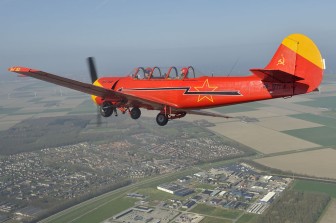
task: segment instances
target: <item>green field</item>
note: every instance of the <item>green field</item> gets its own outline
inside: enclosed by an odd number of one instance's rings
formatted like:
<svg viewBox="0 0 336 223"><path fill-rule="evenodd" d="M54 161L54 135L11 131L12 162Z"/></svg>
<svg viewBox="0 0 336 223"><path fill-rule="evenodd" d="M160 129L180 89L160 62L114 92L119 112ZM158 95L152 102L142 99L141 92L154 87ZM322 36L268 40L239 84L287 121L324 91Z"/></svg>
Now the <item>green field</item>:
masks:
<svg viewBox="0 0 336 223"><path fill-rule="evenodd" d="M34 98L27 101L27 102L36 103L37 103L43 100L43 98L41 97L34 97Z"/></svg>
<svg viewBox="0 0 336 223"><path fill-rule="evenodd" d="M18 107L12 108L8 108L1 106L0 107L0 114L11 114L19 110L20 109L22 109Z"/></svg>
<svg viewBox="0 0 336 223"><path fill-rule="evenodd" d="M157 189L151 188L140 188L142 189L138 189L136 192L144 195L149 197L148 201L158 201L172 199L177 199L181 200L181 197L165 192L161 191Z"/></svg>
<svg viewBox="0 0 336 223"><path fill-rule="evenodd" d="M326 127L321 127L309 128L293 130L285 131L284 132L289 135L308 141L321 145L325 147L332 147L336 146L336 130L335 128L324 126Z"/></svg>
<svg viewBox="0 0 336 223"><path fill-rule="evenodd" d="M293 186L293 189L296 190L306 192L304 191L315 192L325 193L334 198L336 198L336 184L330 183L319 182L315 181L301 180L296 180Z"/></svg>
<svg viewBox="0 0 336 223"><path fill-rule="evenodd" d="M233 105L222 107L215 108L212 110L226 114L228 113L245 112L258 110L256 109L263 106L266 106L256 102L252 102L250 103L241 104L237 105Z"/></svg>
<svg viewBox="0 0 336 223"><path fill-rule="evenodd" d="M99 206L89 211L89 214L85 214L81 216L80 216L74 221L71 222L76 223L87 223L98 222L102 221L119 213L120 212L125 210L133 206L134 206L135 199L128 198L122 197L124 198L118 198L114 200L111 200L107 203L101 205L101 207ZM66 221L61 221L64 222Z"/></svg>
<svg viewBox="0 0 336 223"><path fill-rule="evenodd" d="M47 113L50 112L48 113L57 112L69 112L73 109L69 108L51 108L43 110L43 113Z"/></svg>
<svg viewBox="0 0 336 223"><path fill-rule="evenodd" d="M245 214L241 216L236 223L254 223L256 220L258 216L259 215L253 214Z"/></svg>
<svg viewBox="0 0 336 223"><path fill-rule="evenodd" d="M242 212L228 210L221 208L213 207L203 204L199 204L190 211L196 213L200 214L214 216L219 217L232 219L236 219L241 213Z"/></svg>
<svg viewBox="0 0 336 223"><path fill-rule="evenodd" d="M53 88L56 86L49 83L37 81L39 82L36 82L34 81L33 83L25 84L24 86L15 88L15 91L19 92L36 91L38 89L43 89L53 87Z"/></svg>
<svg viewBox="0 0 336 223"><path fill-rule="evenodd" d="M296 103L298 104L305 105L307 106L316 107L336 109L336 98L333 96L329 96L331 97L319 97L318 100L309 101L301 102Z"/></svg>
<svg viewBox="0 0 336 223"><path fill-rule="evenodd" d="M231 220L227 220L218 218L210 217L206 217L200 222L203 223L232 223L232 222Z"/></svg>
<svg viewBox="0 0 336 223"><path fill-rule="evenodd" d="M86 94L78 92L77 94L77 92L73 92L75 93L71 95L67 95L66 98L67 99L83 99L90 98L90 96Z"/></svg>
<svg viewBox="0 0 336 223"><path fill-rule="evenodd" d="M293 130L283 131L287 134L315 143L321 145L325 147L332 147L336 145L336 119L331 117L326 117L310 114L299 114L295 115L291 115L291 117L303 120L320 124L325 126L319 127Z"/></svg>
<svg viewBox="0 0 336 223"><path fill-rule="evenodd" d="M336 119L331 117L326 117L310 114L307 113L303 114L291 115L291 117L292 117L308 121L316 123L327 126L327 127L334 128L336 129Z"/></svg>
<svg viewBox="0 0 336 223"><path fill-rule="evenodd" d="M74 114L91 113L96 113L97 109L95 105L92 100L88 99L84 101L76 107L71 110L68 114Z"/></svg>
<svg viewBox="0 0 336 223"><path fill-rule="evenodd" d="M324 111L323 110L322 115L334 118L336 118L336 110L330 110L328 111Z"/></svg>
<svg viewBox="0 0 336 223"><path fill-rule="evenodd" d="M119 199L121 199L120 197L124 195L124 190L121 190L120 192L112 194L115 196L111 197L112 196L107 196L101 199L98 199L94 201L90 200L91 201L87 203L78 207L72 209L66 213L46 221L47 222L59 223L68 222L72 222L76 219L78 223L77 219L89 218L91 216L91 212L93 211L100 214L101 212L106 214L105 212L111 205L110 203L112 200L114 204L118 204ZM126 203L126 200L122 200L123 204L123 208L126 209L126 205L129 200ZM105 219L113 216L113 213L110 213ZM92 223L93 222L100 222L98 221L94 221L90 218ZM133 201L131 206L129 207L133 206L134 201ZM89 221L84 221L87 222L91 222Z"/></svg>

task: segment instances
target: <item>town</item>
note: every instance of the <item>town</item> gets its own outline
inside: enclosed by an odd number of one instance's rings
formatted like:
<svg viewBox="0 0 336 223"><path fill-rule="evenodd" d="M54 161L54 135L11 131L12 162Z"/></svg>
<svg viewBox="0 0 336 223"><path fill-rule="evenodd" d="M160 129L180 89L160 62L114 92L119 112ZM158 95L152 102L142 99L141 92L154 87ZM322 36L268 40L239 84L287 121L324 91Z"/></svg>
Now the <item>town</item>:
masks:
<svg viewBox="0 0 336 223"><path fill-rule="evenodd" d="M65 201L77 199L109 188L115 184L124 182L126 186L130 180L135 181L142 178L167 173L174 172L201 162L209 162L215 160L222 160L245 156L251 152L236 148L231 145L224 144L222 139L214 135L197 138L190 137L186 134L179 136L184 138L184 142L181 146L179 139L171 139L149 133L140 133L130 136L128 140L124 140L95 144L85 142L72 145L44 149L32 152L28 152L0 157L0 216L4 221L10 218L18 219L25 218L32 219L46 212L50 208L61 205Z"/></svg>
<svg viewBox="0 0 336 223"><path fill-rule="evenodd" d="M135 222L140 219L146 222L182 222L197 223L202 221L204 217L199 212L199 207L206 206L222 208L224 210L240 211L244 213L262 214L270 205L289 185L293 180L290 178L285 178L274 176L262 175L257 169L246 163L235 163L230 165L217 168L211 168L210 170L198 172L190 176L184 176L172 182L165 183L157 186L157 190L174 195L176 195L166 200L161 201L155 205L150 197L147 197L139 193L128 194L129 197L137 197L142 202L135 202L135 206L119 213L109 220L104 222Z"/></svg>

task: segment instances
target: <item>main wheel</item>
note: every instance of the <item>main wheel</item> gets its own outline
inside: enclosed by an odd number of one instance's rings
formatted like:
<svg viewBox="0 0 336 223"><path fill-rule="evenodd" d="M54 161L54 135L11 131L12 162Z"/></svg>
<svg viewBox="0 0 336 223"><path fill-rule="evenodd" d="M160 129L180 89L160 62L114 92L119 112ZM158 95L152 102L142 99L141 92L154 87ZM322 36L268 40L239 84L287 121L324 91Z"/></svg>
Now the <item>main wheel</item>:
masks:
<svg viewBox="0 0 336 223"><path fill-rule="evenodd" d="M156 118L156 120L157 124L161 126L165 126L166 125L168 121L168 117L165 115L161 113L159 113Z"/></svg>
<svg viewBox="0 0 336 223"><path fill-rule="evenodd" d="M141 110L137 107L135 107L130 110L130 114L132 119L138 119L141 115Z"/></svg>
<svg viewBox="0 0 336 223"><path fill-rule="evenodd" d="M108 102L103 102L103 104L101 105L99 110L101 115L104 117L110 117L113 113L113 107L112 103Z"/></svg>

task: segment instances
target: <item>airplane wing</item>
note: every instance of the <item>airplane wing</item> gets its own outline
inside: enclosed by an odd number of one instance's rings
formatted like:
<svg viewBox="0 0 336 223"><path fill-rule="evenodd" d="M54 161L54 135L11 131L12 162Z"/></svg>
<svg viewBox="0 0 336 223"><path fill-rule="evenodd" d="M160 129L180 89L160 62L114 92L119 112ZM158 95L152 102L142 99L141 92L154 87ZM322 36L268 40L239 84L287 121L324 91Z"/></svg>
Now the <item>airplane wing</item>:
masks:
<svg viewBox="0 0 336 223"><path fill-rule="evenodd" d="M140 107L144 107L151 110L162 110L163 106L167 105L171 107L177 111L182 111L191 114L207 116L227 118L233 118L228 116L216 113L206 111L194 110L187 110L179 109L177 105L168 103L160 100L156 98L141 98L135 95L130 94L101 87L91 84L85 83L67 78L45 72L39 70L23 67L12 67L7 70L18 73L22 75L28 76L44 81L68 88L107 99L107 98L113 100L117 101L121 101L131 107L135 107L136 106Z"/></svg>
<svg viewBox="0 0 336 223"><path fill-rule="evenodd" d="M67 78L45 72L39 70L23 67L12 67L7 70L18 73L23 75L28 76L44 81L75 90L85 93L101 97L106 99L106 98L117 101L121 101L128 104L128 105L133 107L136 106L142 106L148 109L156 109L160 110L164 104L173 107L177 106L173 104L168 104L163 101L159 101L154 98L141 98L136 96L121 92L108 89L91 84L85 83Z"/></svg>
<svg viewBox="0 0 336 223"><path fill-rule="evenodd" d="M48 73L42 71L29 68L21 67L12 67L8 69L9 71L18 73L23 75L28 76L44 81L48 82L75 90L85 93L95 95L101 97L114 96L115 92L114 91L90 84L81 82L67 78Z"/></svg>

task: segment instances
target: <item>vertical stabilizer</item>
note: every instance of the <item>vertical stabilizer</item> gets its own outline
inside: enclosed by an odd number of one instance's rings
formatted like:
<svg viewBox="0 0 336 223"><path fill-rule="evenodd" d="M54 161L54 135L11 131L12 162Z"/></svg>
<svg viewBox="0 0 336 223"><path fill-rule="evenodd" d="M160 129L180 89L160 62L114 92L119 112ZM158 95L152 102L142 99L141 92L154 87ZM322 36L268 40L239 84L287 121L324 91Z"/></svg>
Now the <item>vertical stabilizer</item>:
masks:
<svg viewBox="0 0 336 223"><path fill-rule="evenodd" d="M325 66L319 50L312 40L303 34L291 34L284 39L269 63L264 69L250 69L253 73L263 79L267 78L285 82L295 82L294 86L295 90L294 94L298 94L310 92L316 89L320 84L322 80L324 66Z"/></svg>

